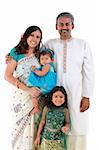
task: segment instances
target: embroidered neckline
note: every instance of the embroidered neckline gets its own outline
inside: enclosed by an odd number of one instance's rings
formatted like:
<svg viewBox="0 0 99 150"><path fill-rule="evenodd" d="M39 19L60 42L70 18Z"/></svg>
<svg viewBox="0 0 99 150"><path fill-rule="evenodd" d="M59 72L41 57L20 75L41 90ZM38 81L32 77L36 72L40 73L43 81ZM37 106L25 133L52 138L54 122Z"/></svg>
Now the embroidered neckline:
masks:
<svg viewBox="0 0 99 150"><path fill-rule="evenodd" d="M70 39L64 40L63 40L59 38L57 39L63 42L69 42L74 39L73 38L73 37L68 38Z"/></svg>

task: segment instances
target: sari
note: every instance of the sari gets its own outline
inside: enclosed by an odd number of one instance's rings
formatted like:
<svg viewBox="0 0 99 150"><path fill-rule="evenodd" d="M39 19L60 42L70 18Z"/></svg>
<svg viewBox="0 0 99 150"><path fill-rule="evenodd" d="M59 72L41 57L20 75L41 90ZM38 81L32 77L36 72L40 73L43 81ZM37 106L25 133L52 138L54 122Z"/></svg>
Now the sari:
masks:
<svg viewBox="0 0 99 150"><path fill-rule="evenodd" d="M14 93L12 100L12 120L13 124L12 131L12 149L15 150L35 150L34 141L36 132L36 128L35 127L38 116L37 114L31 115L30 114L30 113L33 108L32 99L31 95L24 91L20 89L15 89ZM33 55L31 55L27 57L25 56L17 61L17 65L16 69L14 73L14 76L19 80L25 84L26 84L28 77L30 73L30 69L31 65L36 65L34 66L39 67L39 64L35 56Z"/></svg>

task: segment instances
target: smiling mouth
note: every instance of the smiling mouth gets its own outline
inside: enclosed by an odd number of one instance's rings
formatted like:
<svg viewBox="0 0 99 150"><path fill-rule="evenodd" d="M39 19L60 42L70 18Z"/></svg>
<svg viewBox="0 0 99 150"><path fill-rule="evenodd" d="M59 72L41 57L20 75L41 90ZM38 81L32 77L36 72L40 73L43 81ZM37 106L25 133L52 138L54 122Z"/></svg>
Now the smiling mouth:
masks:
<svg viewBox="0 0 99 150"><path fill-rule="evenodd" d="M68 31L70 30L61 30L61 33L65 34L70 32Z"/></svg>
<svg viewBox="0 0 99 150"><path fill-rule="evenodd" d="M33 45L37 43L35 42L31 42Z"/></svg>

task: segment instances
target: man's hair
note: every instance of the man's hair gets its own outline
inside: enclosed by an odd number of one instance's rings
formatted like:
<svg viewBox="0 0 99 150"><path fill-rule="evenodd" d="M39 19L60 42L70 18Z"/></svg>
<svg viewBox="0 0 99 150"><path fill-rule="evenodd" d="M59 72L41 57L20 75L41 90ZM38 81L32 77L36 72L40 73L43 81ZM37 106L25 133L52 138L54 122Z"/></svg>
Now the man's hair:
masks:
<svg viewBox="0 0 99 150"><path fill-rule="evenodd" d="M72 21L72 25L74 25L74 18L72 14L68 12L63 12L59 14L56 19L56 24L57 26L57 22L59 18L63 17L67 16L66 17L71 19Z"/></svg>

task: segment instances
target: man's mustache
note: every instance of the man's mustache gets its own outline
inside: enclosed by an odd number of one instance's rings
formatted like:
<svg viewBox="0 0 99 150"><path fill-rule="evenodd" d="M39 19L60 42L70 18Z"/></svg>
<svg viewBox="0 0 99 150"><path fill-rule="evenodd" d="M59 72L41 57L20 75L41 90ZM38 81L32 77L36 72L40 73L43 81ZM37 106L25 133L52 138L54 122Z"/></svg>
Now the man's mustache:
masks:
<svg viewBox="0 0 99 150"><path fill-rule="evenodd" d="M70 30L63 29L62 28L61 33L70 33Z"/></svg>

